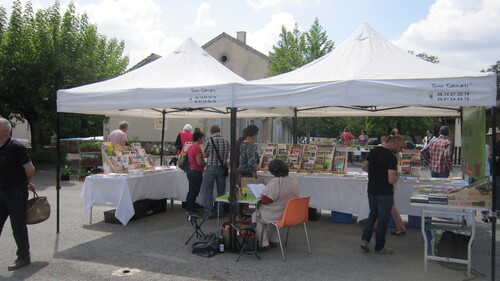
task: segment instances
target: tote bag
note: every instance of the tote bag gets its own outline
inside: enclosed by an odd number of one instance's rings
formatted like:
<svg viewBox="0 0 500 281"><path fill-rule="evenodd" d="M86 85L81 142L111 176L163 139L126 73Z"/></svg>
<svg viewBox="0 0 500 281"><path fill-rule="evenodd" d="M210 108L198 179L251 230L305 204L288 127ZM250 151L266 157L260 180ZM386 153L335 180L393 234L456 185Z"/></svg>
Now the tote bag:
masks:
<svg viewBox="0 0 500 281"><path fill-rule="evenodd" d="M27 201L27 205L26 224L37 224L42 222L46 220L50 217L51 210L50 205L48 201L46 196L40 196L33 190L33 197Z"/></svg>

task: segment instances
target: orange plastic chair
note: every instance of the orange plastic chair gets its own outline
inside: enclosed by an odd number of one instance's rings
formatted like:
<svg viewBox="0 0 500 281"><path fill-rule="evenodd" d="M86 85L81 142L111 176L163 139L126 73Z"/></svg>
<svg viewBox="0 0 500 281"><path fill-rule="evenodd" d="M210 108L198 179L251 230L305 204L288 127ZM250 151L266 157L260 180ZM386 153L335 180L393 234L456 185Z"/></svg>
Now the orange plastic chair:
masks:
<svg viewBox="0 0 500 281"><path fill-rule="evenodd" d="M287 231L285 243L285 247L287 245L288 237L290 226L294 226L303 223L306 238L309 254L311 253L307 230L306 226L306 222L308 222L308 212L310 197L303 197L301 198L293 198L288 201L284 211L282 219L280 221L272 223L277 229L280 245L283 261L285 261L284 253L280 230L285 227L287 227Z"/></svg>

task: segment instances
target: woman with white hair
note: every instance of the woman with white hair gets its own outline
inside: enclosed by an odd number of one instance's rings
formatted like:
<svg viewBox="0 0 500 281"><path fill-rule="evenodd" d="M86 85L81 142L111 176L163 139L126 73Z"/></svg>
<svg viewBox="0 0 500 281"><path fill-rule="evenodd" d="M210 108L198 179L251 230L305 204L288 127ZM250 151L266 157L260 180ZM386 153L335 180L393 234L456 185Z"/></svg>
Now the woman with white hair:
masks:
<svg viewBox="0 0 500 281"><path fill-rule="evenodd" d="M179 132L177 138L175 142L175 146L177 150L177 155L181 154L183 148L186 142L193 142L193 136L192 131L193 129L191 125L190 124L186 124L181 132Z"/></svg>

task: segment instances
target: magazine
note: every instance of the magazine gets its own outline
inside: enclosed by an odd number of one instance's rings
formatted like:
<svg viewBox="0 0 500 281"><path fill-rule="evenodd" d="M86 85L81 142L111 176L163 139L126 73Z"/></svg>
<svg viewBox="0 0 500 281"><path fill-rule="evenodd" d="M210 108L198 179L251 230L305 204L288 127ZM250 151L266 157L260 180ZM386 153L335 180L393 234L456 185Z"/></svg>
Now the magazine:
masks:
<svg viewBox="0 0 500 281"><path fill-rule="evenodd" d="M247 186L252 192L257 199L261 198L261 195L266 186L263 184L248 184Z"/></svg>

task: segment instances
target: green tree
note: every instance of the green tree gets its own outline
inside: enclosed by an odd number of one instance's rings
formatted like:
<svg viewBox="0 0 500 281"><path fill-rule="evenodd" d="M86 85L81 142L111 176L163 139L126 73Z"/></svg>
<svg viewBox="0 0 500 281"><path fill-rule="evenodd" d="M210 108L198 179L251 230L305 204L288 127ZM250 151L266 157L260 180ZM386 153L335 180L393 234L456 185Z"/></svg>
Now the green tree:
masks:
<svg viewBox="0 0 500 281"><path fill-rule="evenodd" d="M58 89L69 88L112 78L124 72L128 62L128 56L122 56L125 42L112 39L98 33L95 25L89 23L86 14L78 15L72 2L61 16L59 2L55 1L49 8L34 12L31 3L27 1L23 10L20 0L14 0L12 7L12 12L8 21L4 6L0 8L0 93L0 114L8 118L22 117L30 123L33 147L36 152L45 144L49 143L55 131L56 101L56 93ZM103 116L95 116L72 114L64 114L62 121L62 134L66 137L85 134L98 130L101 135Z"/></svg>
<svg viewBox="0 0 500 281"><path fill-rule="evenodd" d="M299 30L296 23L293 31L288 31L283 25L280 35L280 41L278 41L277 46L273 46L274 51L269 53L269 56L272 62L271 69L272 75L276 75L288 72L300 67L305 64L303 56L304 44L304 37Z"/></svg>
<svg viewBox="0 0 500 281"><path fill-rule="evenodd" d="M310 27L309 31L303 34L305 41L303 45L304 49L303 53L304 57L304 65L325 55L333 50L334 44L331 40L328 39L326 32L320 24L318 18L315 18L314 24Z"/></svg>
<svg viewBox="0 0 500 281"><path fill-rule="evenodd" d="M296 69L310 62L323 56L331 51L335 44L330 40L320 24L317 17L308 32L301 32L296 23L292 31L287 30L285 26L282 26L280 35L280 39L269 54L269 58L272 60L271 70L272 74L276 75L288 72Z"/></svg>

